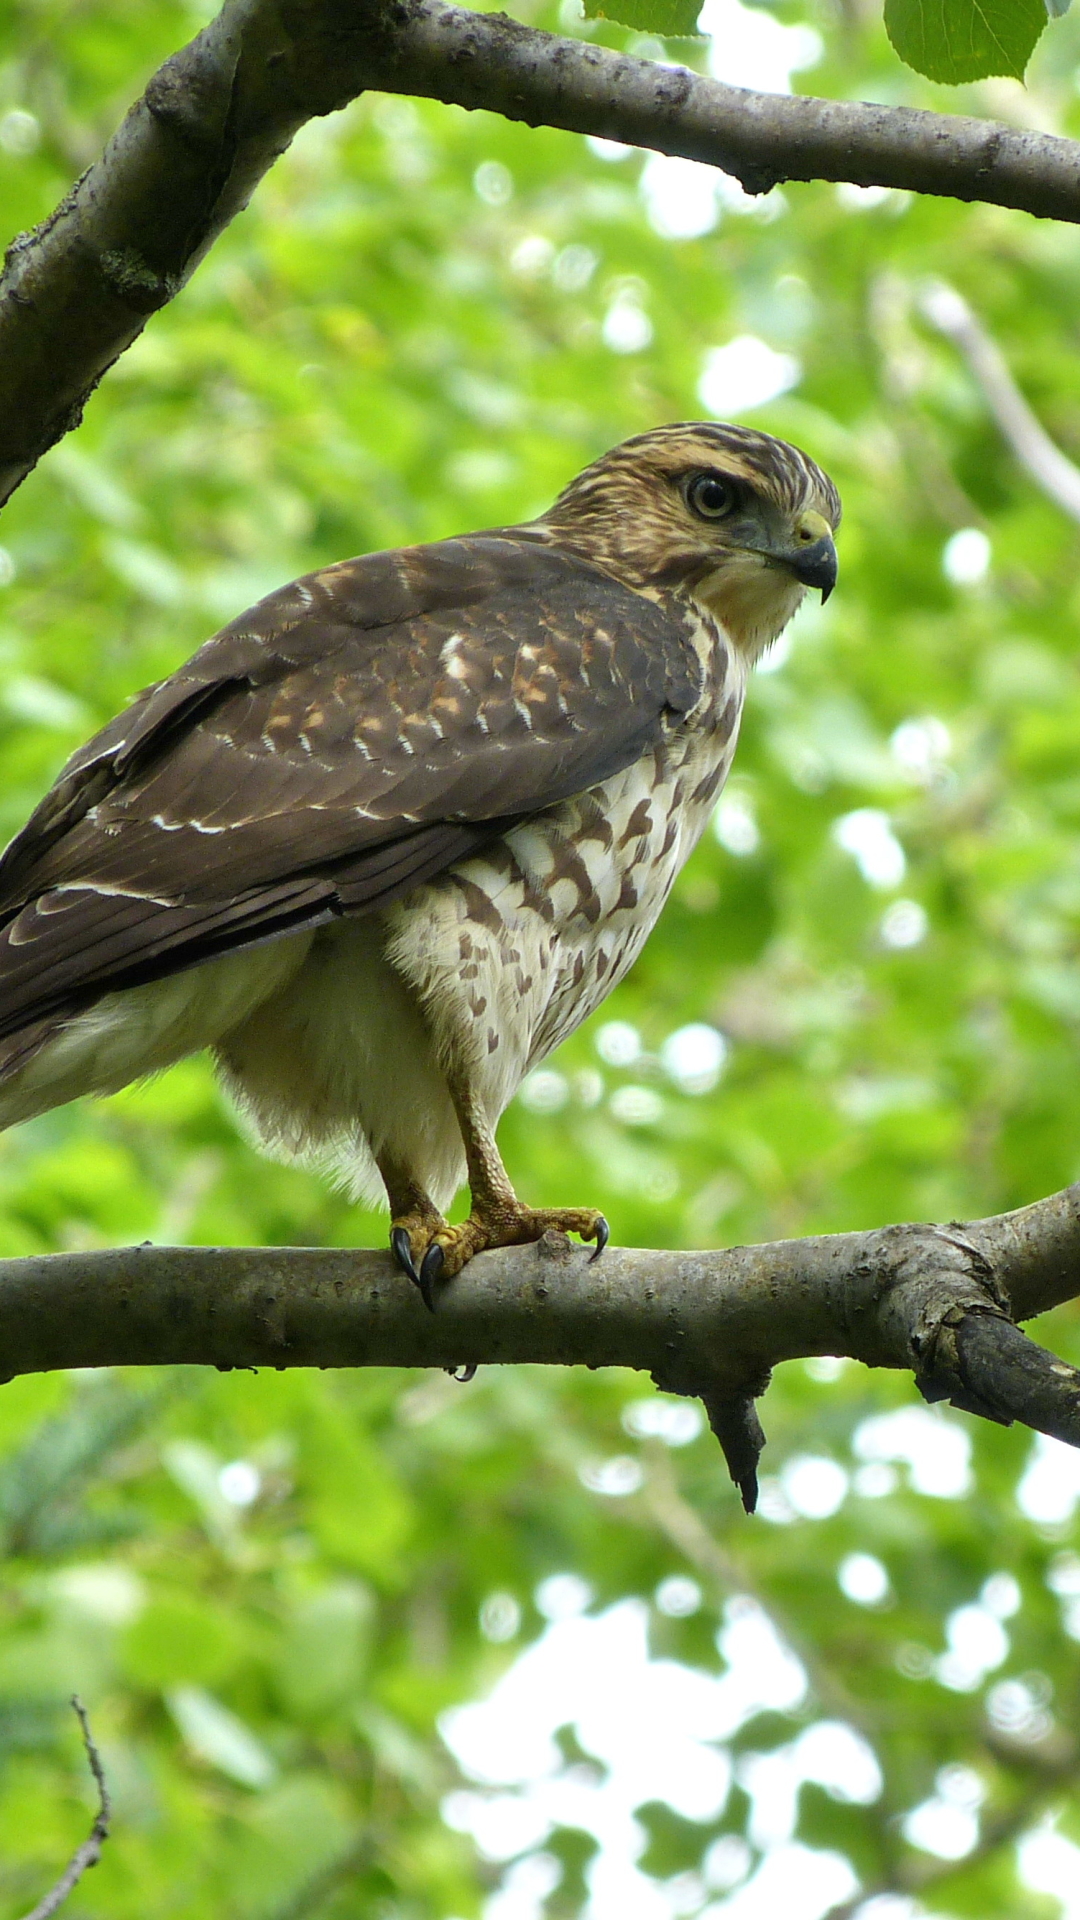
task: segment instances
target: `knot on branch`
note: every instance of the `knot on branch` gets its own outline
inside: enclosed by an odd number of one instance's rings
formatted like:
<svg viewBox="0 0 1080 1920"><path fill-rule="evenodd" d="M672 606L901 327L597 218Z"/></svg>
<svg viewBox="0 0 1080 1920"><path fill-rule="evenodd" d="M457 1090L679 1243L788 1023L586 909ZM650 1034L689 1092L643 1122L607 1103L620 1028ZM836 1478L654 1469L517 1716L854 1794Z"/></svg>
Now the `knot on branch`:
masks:
<svg viewBox="0 0 1080 1920"><path fill-rule="evenodd" d="M858 1354L870 1364L912 1367L920 1386L930 1388L932 1397L944 1397L933 1391L934 1383L954 1373L956 1329L969 1314L981 1314L1011 1320L1009 1297L992 1262L958 1222L942 1226L931 1223L912 1223L889 1227L870 1237L866 1253L855 1267L856 1280L862 1282L854 1313L847 1316Z"/></svg>
<svg viewBox="0 0 1080 1920"><path fill-rule="evenodd" d="M783 181L791 177L789 174L769 166L741 161L733 164L729 170L735 174L745 193L754 197L765 196Z"/></svg>
<svg viewBox="0 0 1080 1920"><path fill-rule="evenodd" d="M192 151L217 154L223 140L232 105L238 48L230 48L228 57L223 58L222 36L203 32L191 46L171 56L149 80L143 96L146 109L154 121L174 134Z"/></svg>
<svg viewBox="0 0 1080 1920"><path fill-rule="evenodd" d="M889 1228L877 1235L860 1272L873 1280L873 1352L855 1349L871 1363L913 1367L917 1388L928 1402L948 1400L953 1406L1005 1426L1017 1421L1074 1445L1080 1445L1080 1372L1030 1340L1013 1321L1008 1294L993 1263L968 1230L956 1222L947 1225L917 1224Z"/></svg>
<svg viewBox="0 0 1080 1920"><path fill-rule="evenodd" d="M111 291L127 305L140 314L149 314L156 311L175 297L181 283L180 276L156 271L138 250L132 247L104 250L98 258L101 275Z"/></svg>

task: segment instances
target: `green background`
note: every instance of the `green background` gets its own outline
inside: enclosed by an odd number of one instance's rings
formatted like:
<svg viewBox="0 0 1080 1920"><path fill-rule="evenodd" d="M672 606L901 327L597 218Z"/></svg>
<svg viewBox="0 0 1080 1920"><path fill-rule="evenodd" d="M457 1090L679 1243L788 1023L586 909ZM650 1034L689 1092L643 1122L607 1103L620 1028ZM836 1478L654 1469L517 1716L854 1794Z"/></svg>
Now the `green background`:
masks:
<svg viewBox="0 0 1080 1920"><path fill-rule="evenodd" d="M1077 529L1016 467L963 363L920 315L926 278L947 276L976 306L1050 433L1080 458L1077 234L996 209L796 185L683 240L655 231L639 186L643 156L601 157L583 139L378 96L307 129L185 291L105 380L80 430L47 457L0 522L0 838L18 827L69 751L131 695L261 593L320 562L533 515L585 461L630 432L694 414L705 353L747 334L800 361L799 384L747 417L802 444L834 474L845 501L839 591L800 617L789 659L755 681L721 834L707 833L634 974L502 1124L511 1176L532 1203L602 1205L621 1243L685 1247L997 1211L1037 1198L1080 1175L1080 820ZM593 1616L630 1595L646 1606L655 1655L720 1675L716 1633L738 1595L755 1597L808 1667L810 1691L792 1710L753 1713L728 1742L741 1758L784 1752L822 1717L861 1728L885 1785L866 1805L810 1782L798 1795L796 1840L849 1857L868 1889L930 1879L920 1912L1050 1920L1059 1903L1017 1882L1015 1842L1052 1815L1078 1841L1077 1539L1068 1496L1053 1511L1017 1504L1033 1437L928 1412L971 1437L973 1478L962 1498L919 1491L904 1467L867 1473L868 1418L918 1404L911 1380L801 1362L781 1368L763 1408L769 1443L763 1518L746 1522L707 1435L672 1448L621 1417L652 1391L631 1375L487 1370L466 1387L436 1374L121 1374L21 1379L0 1390L0 1916L29 1909L88 1827L92 1799L67 1694L87 1700L115 1794L115 1838L69 1904L72 1914L251 1920L472 1920L507 1869L439 1818L440 1801L462 1783L436 1717L486 1691L545 1626L536 1588L566 1571L589 1583ZM350 1206L312 1174L257 1157L198 1059L109 1101L58 1111L0 1139L0 1253L14 1255L136 1241L381 1245L386 1222ZM98 5L17 0L0 23L0 201L11 233L45 216L159 61L199 25L199 10L155 0ZM777 8L823 35L815 92L968 110L1080 134L1080 32L1069 18L1044 38L1028 92L1006 81L946 94L901 68L876 13ZM748 1829L745 1783L714 1820L690 1820L658 1799L643 1809L641 1868L671 1913L723 1912L711 1847ZM975 1851L952 1863L904 1837L912 1807L984 1796ZM595 1843L569 1826L542 1842L559 1883L520 1914L584 1915ZM688 1092L663 1067L664 1041L692 1022L721 1029L731 1050L717 1086ZM907 866L873 882L837 838L837 822L870 809ZM973 1683L939 1657L973 1625L1003 1611L1007 1651ZM945 576L945 544L965 528L990 538L989 571L965 586ZM853 1475L839 1507L807 1515L805 1456ZM869 1555L888 1578L878 1604L850 1599L852 1554ZM674 1616L653 1598L672 1575L697 1581L701 1605ZM229 1502L219 1472L239 1460L258 1471L258 1499ZM1043 1336L1080 1360L1077 1315L1062 1309ZM570 18L561 26L662 56L663 46ZM567 1731L565 1768L592 1764Z"/></svg>

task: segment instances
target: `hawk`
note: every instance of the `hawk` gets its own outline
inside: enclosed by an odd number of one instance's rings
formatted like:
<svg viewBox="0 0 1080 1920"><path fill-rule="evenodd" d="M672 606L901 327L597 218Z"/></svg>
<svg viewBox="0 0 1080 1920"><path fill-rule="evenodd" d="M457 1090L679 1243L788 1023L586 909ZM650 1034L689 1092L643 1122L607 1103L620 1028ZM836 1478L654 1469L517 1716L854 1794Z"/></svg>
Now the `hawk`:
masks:
<svg viewBox="0 0 1080 1920"><path fill-rule="evenodd" d="M0 861L0 1127L87 1093L104 1094L208 1047L226 1085L271 1151L311 1156L347 1178L354 1194L389 1199L394 1254L426 1299L481 1248L530 1242L553 1227L605 1246L608 1225L595 1208L534 1210L517 1199L496 1148L494 1126L525 1075L592 1012L633 964L707 818L731 764L749 670L812 587L832 591L840 504L832 481L796 447L742 426L684 423L641 434L594 461L534 522L350 560L302 577L240 616L76 753ZM470 1218L451 1227L442 1213L465 1177L472 1195Z"/></svg>

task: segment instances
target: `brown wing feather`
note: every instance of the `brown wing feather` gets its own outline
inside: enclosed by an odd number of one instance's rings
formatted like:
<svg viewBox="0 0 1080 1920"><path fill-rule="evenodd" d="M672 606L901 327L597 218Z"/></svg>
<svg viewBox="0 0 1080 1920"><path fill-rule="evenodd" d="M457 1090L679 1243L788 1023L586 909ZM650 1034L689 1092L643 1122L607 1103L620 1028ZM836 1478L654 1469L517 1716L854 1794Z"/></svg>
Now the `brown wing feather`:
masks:
<svg viewBox="0 0 1080 1920"><path fill-rule="evenodd" d="M529 532L514 530L342 563L274 593L204 646L180 672L147 692L74 757L0 863L0 1034L11 1033L61 1007L344 912L372 911L460 858L510 822L602 780L641 755L668 713L686 712L698 697L701 669L675 609L660 607Z"/></svg>

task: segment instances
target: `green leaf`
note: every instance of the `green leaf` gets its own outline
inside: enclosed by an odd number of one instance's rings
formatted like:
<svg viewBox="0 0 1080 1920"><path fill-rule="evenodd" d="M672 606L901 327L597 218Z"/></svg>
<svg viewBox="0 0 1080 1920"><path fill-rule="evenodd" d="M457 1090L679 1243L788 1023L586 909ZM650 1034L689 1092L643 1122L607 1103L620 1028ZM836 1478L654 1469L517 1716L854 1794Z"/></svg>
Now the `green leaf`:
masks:
<svg viewBox="0 0 1080 1920"><path fill-rule="evenodd" d="M354 1582L337 1581L308 1597L291 1620L282 1653L275 1666L277 1684L290 1710L298 1716L321 1713L359 1689L369 1623L373 1604L367 1590Z"/></svg>
<svg viewBox="0 0 1080 1920"><path fill-rule="evenodd" d="M245 1723L201 1687L186 1686L177 1688L168 1695L169 1710L186 1745L195 1755L240 1784L255 1789L267 1786L276 1777L276 1764L265 1746Z"/></svg>
<svg viewBox="0 0 1080 1920"><path fill-rule="evenodd" d="M226 1609L207 1599L206 1594L188 1595L178 1592L154 1598L129 1630L122 1647L123 1670L136 1684L152 1688L188 1683L213 1684L235 1665L243 1642L240 1630Z"/></svg>
<svg viewBox="0 0 1080 1920"><path fill-rule="evenodd" d="M1048 21L1045 0L885 0L885 26L895 50L905 63L928 78L950 85L998 75L1022 78L1033 49Z"/></svg>
<svg viewBox="0 0 1080 1920"><path fill-rule="evenodd" d="M703 0L583 0L586 18L602 19L665 38L700 38L697 23Z"/></svg>

